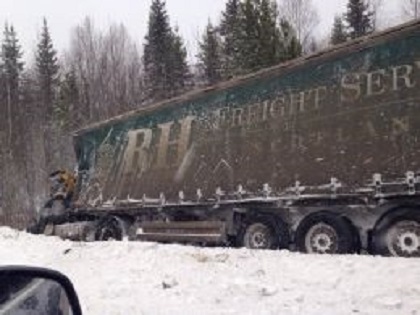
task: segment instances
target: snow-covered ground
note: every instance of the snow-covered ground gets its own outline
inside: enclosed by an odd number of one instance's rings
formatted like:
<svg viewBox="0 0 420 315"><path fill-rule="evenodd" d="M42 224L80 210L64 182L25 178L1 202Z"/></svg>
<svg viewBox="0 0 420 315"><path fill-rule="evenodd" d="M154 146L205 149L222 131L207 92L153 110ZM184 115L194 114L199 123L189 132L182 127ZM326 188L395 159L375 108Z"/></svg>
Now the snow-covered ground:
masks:
<svg viewBox="0 0 420 315"><path fill-rule="evenodd" d="M308 315L371 314L386 315L391 314L420 315L420 259L402 259L359 256L312 256L280 251L252 251L244 249L202 248L184 246L134 242L78 243L60 240L54 237L35 236L0 227L0 265L23 264L54 268L68 275L73 282L79 295L85 314L261 314L303 314Z"/></svg>

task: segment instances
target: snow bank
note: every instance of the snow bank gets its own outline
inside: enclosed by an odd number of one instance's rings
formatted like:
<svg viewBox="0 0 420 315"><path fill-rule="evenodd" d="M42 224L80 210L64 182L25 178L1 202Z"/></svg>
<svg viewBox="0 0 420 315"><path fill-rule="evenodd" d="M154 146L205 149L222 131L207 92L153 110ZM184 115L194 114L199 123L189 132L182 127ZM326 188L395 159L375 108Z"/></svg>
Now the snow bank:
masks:
<svg viewBox="0 0 420 315"><path fill-rule="evenodd" d="M1 264L25 264L50 267L62 271L72 279L79 294L84 312L88 314L311 314L327 315L353 314L405 314L409 315L420 314L420 264L418 259L404 259L361 256L314 256L278 251L253 251L242 249L205 248L149 243L123 242L91 243L78 243L60 240L54 237L35 236L5 228L0 228L0 250Z"/></svg>

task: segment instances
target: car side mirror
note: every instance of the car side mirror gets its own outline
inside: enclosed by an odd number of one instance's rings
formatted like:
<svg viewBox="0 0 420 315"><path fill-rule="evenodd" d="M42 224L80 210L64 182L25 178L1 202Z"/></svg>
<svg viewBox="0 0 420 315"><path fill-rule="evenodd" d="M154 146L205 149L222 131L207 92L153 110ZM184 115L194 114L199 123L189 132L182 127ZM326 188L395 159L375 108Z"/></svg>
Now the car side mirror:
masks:
<svg viewBox="0 0 420 315"><path fill-rule="evenodd" d="M5 267L0 267L0 315L25 315L29 314L34 315L82 315L81 309L78 297L72 283L69 278L59 272L48 269L18 266L9 266Z"/></svg>

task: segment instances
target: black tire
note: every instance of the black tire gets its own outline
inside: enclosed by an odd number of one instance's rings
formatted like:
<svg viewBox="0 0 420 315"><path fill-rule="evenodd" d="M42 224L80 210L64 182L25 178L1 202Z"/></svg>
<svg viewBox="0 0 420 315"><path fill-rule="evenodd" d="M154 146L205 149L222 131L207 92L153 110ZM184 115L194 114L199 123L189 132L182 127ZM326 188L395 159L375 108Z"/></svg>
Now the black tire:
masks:
<svg viewBox="0 0 420 315"><path fill-rule="evenodd" d="M297 229L295 237L296 239L296 247L301 252L319 254L347 254L358 253L360 250L360 240L356 229L352 223L345 217L339 214L327 211L317 212L318 213L311 214L302 220Z"/></svg>
<svg viewBox="0 0 420 315"><path fill-rule="evenodd" d="M243 234L243 244L246 248L253 249L274 249L278 247L275 234L274 229L267 224L262 222L252 223L252 224L248 225Z"/></svg>
<svg viewBox="0 0 420 315"><path fill-rule="evenodd" d="M113 218L108 218L100 221L95 229L94 239L97 241L108 241L113 240L118 241L122 241L124 236L124 227L122 226L120 221L116 218L111 217Z"/></svg>
<svg viewBox="0 0 420 315"><path fill-rule="evenodd" d="M287 225L279 218L271 216L263 216L249 220L247 223L239 234L237 244L250 249L289 249L290 237Z"/></svg>
<svg viewBox="0 0 420 315"><path fill-rule="evenodd" d="M26 230L28 233L37 235L42 234L45 229L46 224L44 223L46 222L39 221L35 223L32 223Z"/></svg>
<svg viewBox="0 0 420 315"><path fill-rule="evenodd" d="M409 208L395 209L381 218L375 227L372 234L372 245L371 243L372 253L378 255L400 257L420 257L420 209Z"/></svg>

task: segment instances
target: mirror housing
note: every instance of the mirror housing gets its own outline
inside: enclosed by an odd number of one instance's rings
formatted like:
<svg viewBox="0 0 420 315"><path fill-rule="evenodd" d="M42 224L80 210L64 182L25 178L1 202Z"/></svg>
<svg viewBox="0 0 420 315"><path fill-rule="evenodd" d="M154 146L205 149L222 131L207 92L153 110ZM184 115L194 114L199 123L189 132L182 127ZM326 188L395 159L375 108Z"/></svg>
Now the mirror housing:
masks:
<svg viewBox="0 0 420 315"><path fill-rule="evenodd" d="M66 308L65 312L57 312L63 314L82 315L82 313L78 297L73 285L69 278L57 271L44 268L29 267L23 266L8 266L4 267L0 267L0 314L5 314L9 315L18 314L34 314L33 309L41 305L48 305L48 308L57 310L64 306ZM54 292L58 293L55 299L50 298ZM48 314L40 311L39 314ZM28 305L28 301L33 303Z"/></svg>

